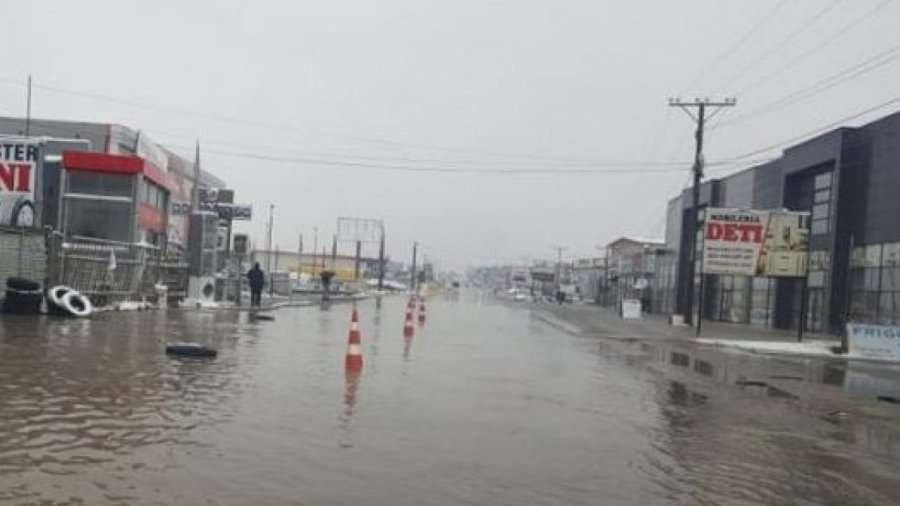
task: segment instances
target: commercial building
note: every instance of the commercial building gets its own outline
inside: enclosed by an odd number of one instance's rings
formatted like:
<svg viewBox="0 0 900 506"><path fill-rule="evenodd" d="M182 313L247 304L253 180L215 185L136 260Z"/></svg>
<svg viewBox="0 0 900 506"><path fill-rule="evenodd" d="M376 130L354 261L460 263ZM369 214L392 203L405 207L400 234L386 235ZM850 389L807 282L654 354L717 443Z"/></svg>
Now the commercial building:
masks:
<svg viewBox="0 0 900 506"><path fill-rule="evenodd" d="M810 212L809 271L804 291L804 279L705 275L703 297L699 300L700 268L696 265L693 283L688 279L690 256L690 189L668 202L665 249L672 252L675 277L672 287L656 285L661 292L669 291L676 304L665 312L683 313L692 288L705 317L709 319L779 328L797 328L802 314L806 329L819 332L840 332L847 320L900 325L900 157L900 112L862 126L838 128L784 150L780 158L725 177L706 181L701 187L697 219L702 222L707 207L766 210L779 209ZM702 235L698 234L696 244L699 252L702 247Z"/></svg>
<svg viewBox="0 0 900 506"><path fill-rule="evenodd" d="M84 122L0 117L0 247L8 242L6 237L31 237L21 242L15 255L0 255L0 275L25 277L46 283L71 285L98 301L152 295L158 282L169 286L171 295L187 291L187 264L191 257L189 236L191 197L195 190L224 188L224 182L202 169L196 177L195 163L159 146L143 133L120 125ZM209 227L194 228L190 234L203 236L203 243L215 244L223 224L220 213ZM204 274L209 278L217 275L217 262L208 262L212 271Z"/></svg>

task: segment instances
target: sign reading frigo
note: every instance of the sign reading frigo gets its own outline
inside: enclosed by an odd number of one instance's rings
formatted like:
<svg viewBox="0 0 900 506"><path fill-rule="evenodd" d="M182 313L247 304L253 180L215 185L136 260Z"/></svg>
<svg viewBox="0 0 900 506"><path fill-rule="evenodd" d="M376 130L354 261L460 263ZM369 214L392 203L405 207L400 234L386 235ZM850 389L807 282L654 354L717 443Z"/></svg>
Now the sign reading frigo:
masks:
<svg viewBox="0 0 900 506"><path fill-rule="evenodd" d="M808 267L809 213L785 211L764 211L718 208L707 208L703 232L703 274L709 274L777 277L806 277Z"/></svg>

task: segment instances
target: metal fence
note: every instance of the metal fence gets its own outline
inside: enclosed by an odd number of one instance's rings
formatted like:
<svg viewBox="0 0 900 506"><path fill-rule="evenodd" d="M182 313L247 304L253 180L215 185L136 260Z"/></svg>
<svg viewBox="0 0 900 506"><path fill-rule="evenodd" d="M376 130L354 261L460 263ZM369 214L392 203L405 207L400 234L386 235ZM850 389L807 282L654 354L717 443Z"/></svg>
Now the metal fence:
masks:
<svg viewBox="0 0 900 506"><path fill-rule="evenodd" d="M40 282L44 281L47 275L47 247L45 233L40 229L13 227L0 227L0 282L5 289L7 279L11 277L20 277Z"/></svg>
<svg viewBox="0 0 900 506"><path fill-rule="evenodd" d="M69 286L84 293L97 305L105 305L122 300L154 300L157 294L156 285L167 286L169 296L175 299L184 296L187 288L187 264L180 258L171 258L152 245L124 243L80 237L64 239L55 236L51 242L51 270L55 275L51 276L53 283Z"/></svg>

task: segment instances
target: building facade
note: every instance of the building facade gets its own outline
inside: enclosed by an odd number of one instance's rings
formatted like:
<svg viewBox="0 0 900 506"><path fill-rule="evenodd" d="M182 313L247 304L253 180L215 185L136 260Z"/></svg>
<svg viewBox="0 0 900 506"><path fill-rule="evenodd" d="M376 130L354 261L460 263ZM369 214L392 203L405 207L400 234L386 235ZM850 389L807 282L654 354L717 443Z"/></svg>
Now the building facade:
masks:
<svg viewBox="0 0 900 506"><path fill-rule="evenodd" d="M818 332L841 332L847 320L900 325L900 198L900 112L873 122L856 128L839 128L784 150L780 158L719 179L708 180L702 185L698 207L698 220L702 222L706 207L755 209L759 210L784 209L811 213L809 271L807 280L797 279L707 275L704 279L704 295L699 299L700 272L698 259L693 284L687 277L690 270L690 189L669 201L665 248L675 253L675 281L671 289L675 303L670 312L684 312L688 295L692 289L705 318L777 328L796 328L803 317L806 329ZM695 242L698 252L702 247L702 235Z"/></svg>

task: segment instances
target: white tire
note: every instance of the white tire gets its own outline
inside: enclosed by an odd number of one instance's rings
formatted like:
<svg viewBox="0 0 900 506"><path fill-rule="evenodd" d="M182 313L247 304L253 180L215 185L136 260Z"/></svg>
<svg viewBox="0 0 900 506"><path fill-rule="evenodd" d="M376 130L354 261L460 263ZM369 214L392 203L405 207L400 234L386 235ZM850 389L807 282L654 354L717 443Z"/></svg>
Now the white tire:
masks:
<svg viewBox="0 0 900 506"><path fill-rule="evenodd" d="M65 309L63 302L63 297L74 289L64 285L59 285L48 290L47 295L48 302L54 306L60 309Z"/></svg>
<svg viewBox="0 0 900 506"><path fill-rule="evenodd" d="M88 317L93 311L93 307L89 299L79 292L74 290L71 290L62 297L62 307L74 317Z"/></svg>

